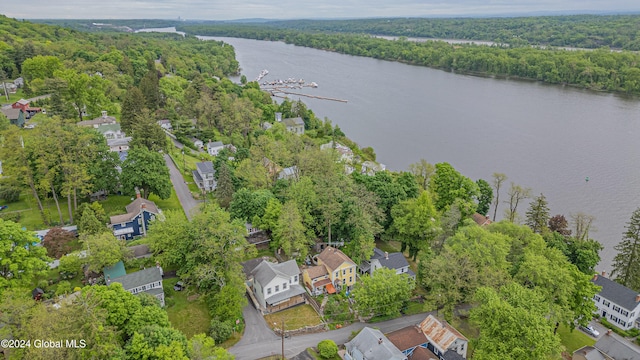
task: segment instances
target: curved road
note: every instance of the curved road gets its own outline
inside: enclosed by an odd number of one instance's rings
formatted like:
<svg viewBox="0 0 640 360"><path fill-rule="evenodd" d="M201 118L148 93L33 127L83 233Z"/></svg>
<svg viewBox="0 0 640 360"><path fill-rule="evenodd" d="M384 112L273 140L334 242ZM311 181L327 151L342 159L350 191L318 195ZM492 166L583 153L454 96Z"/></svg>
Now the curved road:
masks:
<svg viewBox="0 0 640 360"><path fill-rule="evenodd" d="M246 324L245 333L240 341L228 350L234 354L237 360L255 360L267 356L281 354L281 338L268 328L264 319L251 304L242 309ZM428 312L419 314L407 316L373 324L367 324L358 322L341 329L318 333L296 336L285 339L285 357L290 358L311 347L316 346L321 340L330 339L334 341L339 345L347 342L353 331L358 331L366 326L375 327L384 333L388 333L402 328L420 323L427 316L436 312Z"/></svg>
<svg viewBox="0 0 640 360"><path fill-rule="evenodd" d="M176 192L178 198L188 220L191 220L192 215L196 212L199 202L194 199L180 172L179 171L171 158L168 154L164 154L164 158L168 168L169 168L171 181Z"/></svg>

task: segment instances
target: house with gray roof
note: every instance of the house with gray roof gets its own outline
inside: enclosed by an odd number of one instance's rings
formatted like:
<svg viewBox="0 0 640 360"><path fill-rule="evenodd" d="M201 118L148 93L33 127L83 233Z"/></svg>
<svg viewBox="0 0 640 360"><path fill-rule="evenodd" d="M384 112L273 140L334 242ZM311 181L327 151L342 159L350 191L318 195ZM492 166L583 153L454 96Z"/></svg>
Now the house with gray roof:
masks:
<svg viewBox="0 0 640 360"><path fill-rule="evenodd" d="M640 324L638 320L640 313L640 294L602 275L595 274L592 280L594 284L601 287L601 291L592 298L597 308L597 314L616 326L624 330L628 330Z"/></svg>
<svg viewBox="0 0 640 360"><path fill-rule="evenodd" d="M144 292L157 298L163 307L165 305L164 298L164 293L162 281L162 269L158 266L141 270L136 272L112 279L105 279L108 284L116 282L121 283L124 289L132 294L136 295Z"/></svg>
<svg viewBox="0 0 640 360"><path fill-rule="evenodd" d="M192 171L193 178L196 184L201 191L209 192L215 190L217 186L215 175L215 170L211 161L205 161L196 163L196 170Z"/></svg>
<svg viewBox="0 0 640 360"><path fill-rule="evenodd" d="M609 357L618 360L640 360L640 350L634 345L622 339L611 331L609 330L606 334L600 337L594 346L596 348Z"/></svg>
<svg viewBox="0 0 640 360"><path fill-rule="evenodd" d="M106 125L116 124L116 118L112 116L108 116L107 111L102 111L102 113L100 117L91 120L87 120L81 121L76 124L78 126L98 128L99 126Z"/></svg>
<svg viewBox="0 0 640 360"><path fill-rule="evenodd" d="M282 122L286 127L287 130L292 133L300 135L304 134L304 121L301 117L297 117L295 118L291 118L283 119Z"/></svg>
<svg viewBox="0 0 640 360"><path fill-rule="evenodd" d="M572 356L572 360L614 360L613 358L602 352L598 349L592 346L584 346L580 348L573 352Z"/></svg>
<svg viewBox="0 0 640 360"><path fill-rule="evenodd" d="M8 107L10 108L3 108L0 110L9 120L11 124L21 127L23 127L25 122L25 114L23 110L18 108L12 108Z"/></svg>
<svg viewBox="0 0 640 360"><path fill-rule="evenodd" d="M390 341L379 330L365 327L353 339L345 344L346 351L344 359L347 360L408 360L407 356L404 354Z"/></svg>
<svg viewBox="0 0 640 360"><path fill-rule="evenodd" d="M218 141L212 142L210 139L206 146L207 148L207 152L210 154L208 155L217 156L218 154L225 146L222 141Z"/></svg>
<svg viewBox="0 0 640 360"><path fill-rule="evenodd" d="M409 268L409 264L403 254L399 252L392 253L384 252L378 248L374 248L374 252L369 260L365 260L360 264L359 269L362 274L368 273L366 274L372 275L378 269L383 267L394 270L398 274L406 274L409 278L415 279L415 273Z"/></svg>
<svg viewBox="0 0 640 360"><path fill-rule="evenodd" d="M295 260L291 260L281 263L273 263L264 259L256 264L253 269L245 268L245 271L248 275L248 285L255 297L258 303L259 309L263 314L271 313L289 308L296 305L305 303L305 289L299 284L300 278L300 271Z"/></svg>
<svg viewBox="0 0 640 360"><path fill-rule="evenodd" d="M281 170L278 174L278 179L289 180L298 180L299 176L299 171L297 166L293 166L291 167L285 168Z"/></svg>
<svg viewBox="0 0 640 360"><path fill-rule="evenodd" d="M124 132L122 132L120 124L106 124L108 125L103 125L95 128L98 132L104 136L107 140L114 139L118 139L125 138L126 136Z"/></svg>

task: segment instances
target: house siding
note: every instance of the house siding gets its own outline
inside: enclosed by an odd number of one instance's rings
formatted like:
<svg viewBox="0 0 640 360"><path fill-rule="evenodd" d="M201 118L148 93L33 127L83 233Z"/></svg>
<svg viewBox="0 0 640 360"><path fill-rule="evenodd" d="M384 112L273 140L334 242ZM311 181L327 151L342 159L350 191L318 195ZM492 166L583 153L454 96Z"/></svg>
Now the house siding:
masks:
<svg viewBox="0 0 640 360"><path fill-rule="evenodd" d="M626 330L632 329L634 327L640 328L637 322L640 314L640 305L636 306L636 308L631 310L623 307L617 304L603 296L598 294L599 295L594 296L593 300L597 308L597 314L605 318L609 322L621 329Z"/></svg>
<svg viewBox="0 0 640 360"><path fill-rule="evenodd" d="M131 240L136 237L146 235L146 231L148 228L150 222L155 215L147 211L144 211L140 214L136 215L131 221L123 223L116 224L112 224L112 228L115 236L122 239L127 240ZM118 232L118 230L126 229L131 228L132 232L125 234L120 235L116 235ZM144 222L140 221L140 219L144 219Z"/></svg>

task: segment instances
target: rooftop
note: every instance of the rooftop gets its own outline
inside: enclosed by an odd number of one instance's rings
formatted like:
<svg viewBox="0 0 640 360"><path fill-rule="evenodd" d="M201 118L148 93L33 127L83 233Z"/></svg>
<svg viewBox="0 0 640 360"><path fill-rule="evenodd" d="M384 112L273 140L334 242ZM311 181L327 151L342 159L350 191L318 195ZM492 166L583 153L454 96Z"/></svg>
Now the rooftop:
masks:
<svg viewBox="0 0 640 360"><path fill-rule="evenodd" d="M595 347L605 353L611 357L615 359L626 360L640 360L640 351L636 348L627 343L621 339L619 339L617 335L608 333L605 335L600 337L600 339L595 343Z"/></svg>
<svg viewBox="0 0 640 360"><path fill-rule="evenodd" d="M637 307L640 302L636 301L638 293L610 279L600 275L595 275L592 281L595 285L603 287L602 288L599 295L616 304L632 312Z"/></svg>
<svg viewBox="0 0 640 360"><path fill-rule="evenodd" d="M276 277L281 277L287 279L299 274L300 271L294 259L281 263L274 263L264 260L257 265L251 272L254 277L255 281L265 286Z"/></svg>
<svg viewBox="0 0 640 360"><path fill-rule="evenodd" d="M352 354L361 353L364 359L371 360L407 360L407 357L384 336L379 330L366 327L354 338L345 344L346 350Z"/></svg>
<svg viewBox="0 0 640 360"><path fill-rule="evenodd" d="M301 125L304 126L304 121L301 117L297 117L295 118L291 118L283 119L282 121L286 126L287 127L297 126Z"/></svg>
<svg viewBox="0 0 640 360"><path fill-rule="evenodd" d="M346 262L352 265L356 265L349 257L339 250L329 246L327 247L317 256L319 260L328 267L328 269L332 271L336 269L341 265Z"/></svg>
<svg viewBox="0 0 640 360"><path fill-rule="evenodd" d="M317 265L319 266L313 266L306 269L306 271L312 280L316 278L328 275L328 273L326 267L322 265Z"/></svg>
<svg viewBox="0 0 640 360"><path fill-rule="evenodd" d="M111 282L117 282L122 284L124 289L127 290L131 289L154 282L158 281L162 281L162 277L160 271L157 267L151 267L145 269L113 279L112 277Z"/></svg>
<svg viewBox="0 0 640 360"><path fill-rule="evenodd" d="M437 319L432 315L430 315L423 321L419 325L427 339L441 352L446 352L457 339L467 340L463 335L445 321L441 321Z"/></svg>
<svg viewBox="0 0 640 360"><path fill-rule="evenodd" d="M214 164L210 161L206 161L204 162L200 162L196 163L196 166L199 171L200 172L204 174L210 173L214 173L215 171L213 165Z"/></svg>
<svg viewBox="0 0 640 360"><path fill-rule="evenodd" d="M417 326L409 326L404 328L403 328L387 334L387 338L401 351L405 351L423 344L427 343L427 339L420 328Z"/></svg>

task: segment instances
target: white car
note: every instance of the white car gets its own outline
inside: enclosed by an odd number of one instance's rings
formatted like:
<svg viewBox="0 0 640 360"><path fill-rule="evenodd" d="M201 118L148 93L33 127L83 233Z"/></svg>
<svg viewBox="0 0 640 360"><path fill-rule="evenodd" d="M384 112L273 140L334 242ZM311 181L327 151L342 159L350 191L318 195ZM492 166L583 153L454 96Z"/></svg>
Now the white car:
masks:
<svg viewBox="0 0 640 360"><path fill-rule="evenodd" d="M598 331L591 325L589 325L585 327L583 326L580 327L583 331L590 335L594 337L598 337L600 335Z"/></svg>

